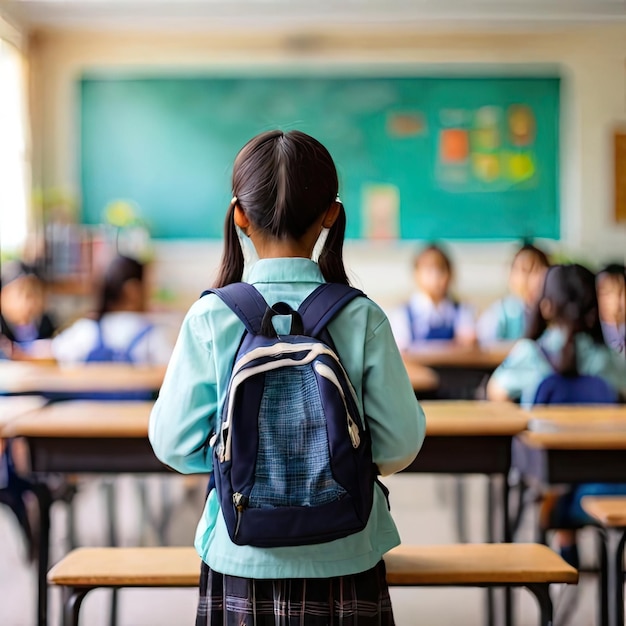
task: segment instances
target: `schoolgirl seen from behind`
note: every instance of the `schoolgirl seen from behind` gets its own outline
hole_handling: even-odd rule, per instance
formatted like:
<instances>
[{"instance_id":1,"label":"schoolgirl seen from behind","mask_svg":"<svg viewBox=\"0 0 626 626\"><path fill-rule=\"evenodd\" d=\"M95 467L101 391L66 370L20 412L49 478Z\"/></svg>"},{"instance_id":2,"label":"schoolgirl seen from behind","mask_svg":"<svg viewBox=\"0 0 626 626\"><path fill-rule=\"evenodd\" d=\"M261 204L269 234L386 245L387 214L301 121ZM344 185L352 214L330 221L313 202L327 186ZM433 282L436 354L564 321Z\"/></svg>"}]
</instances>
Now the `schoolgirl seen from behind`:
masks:
<instances>
[{"instance_id":1,"label":"schoolgirl seen from behind","mask_svg":"<svg viewBox=\"0 0 626 626\"><path fill-rule=\"evenodd\" d=\"M534 403L538 385L554 372L568 377L583 375L600 377L622 396L626 396L626 363L605 344L600 323L594 273L579 265L555 265L548 269L540 298L536 305L525 339L519 340L505 360L494 372L488 384L487 395L492 400L518 400L527 405Z\"/></svg>"},{"instance_id":2,"label":"schoolgirl seen from behind","mask_svg":"<svg viewBox=\"0 0 626 626\"><path fill-rule=\"evenodd\" d=\"M249 504L238 492L231 503L224 500L220 479L216 489L211 489L196 534L195 545L202 560L197 626L228 623L263 626L297 624L316 626L342 620L343 625L389 625L394 624L382 555L400 542L382 486L372 480L373 502L360 528L332 540L260 547L259 543L240 541L226 520ZM215 287L232 287L244 277L244 259L239 237L250 239L260 259L245 271L247 287L253 286L270 306L263 317L273 319L273 329L262 331L292 337L297 315L271 315L296 311L328 282L347 290L348 281L342 258L346 216L339 198L336 168L326 148L315 139L298 131L269 131L250 140L235 157L232 180L233 197L226 215L223 259ZM221 449L216 443L227 428L221 418L235 358L246 329L239 315L214 291L194 303L184 322L150 420L149 437L158 458L181 473L214 473L224 457L234 461L239 447L236 440ZM373 301L359 295L341 307L328 324L329 348L335 350L350 382L347 402L355 401L371 442L353 437L355 425L347 420L353 447L369 444L376 471L385 475L401 470L413 461L424 439L425 419L410 384L386 316ZM296 409L287 397L281 415L255 413L252 429L259 432L273 428L276 419L287 428L293 419L300 425L295 446L278 435L274 445L257 453L256 466L276 468L263 477L255 473L254 461L246 470L253 474L255 483L272 479L287 468L286 480L297 482L299 491L306 491L314 476L307 472L291 475L291 458L313 447L319 414L313 387L311 400L303 399ZM322 231L327 235L317 261L311 258ZM306 466L317 465L318 459L302 459ZM318 370L331 379L328 369L321 365ZM325 534L324 522L320 520L319 535Z\"/></svg>"}]
</instances>

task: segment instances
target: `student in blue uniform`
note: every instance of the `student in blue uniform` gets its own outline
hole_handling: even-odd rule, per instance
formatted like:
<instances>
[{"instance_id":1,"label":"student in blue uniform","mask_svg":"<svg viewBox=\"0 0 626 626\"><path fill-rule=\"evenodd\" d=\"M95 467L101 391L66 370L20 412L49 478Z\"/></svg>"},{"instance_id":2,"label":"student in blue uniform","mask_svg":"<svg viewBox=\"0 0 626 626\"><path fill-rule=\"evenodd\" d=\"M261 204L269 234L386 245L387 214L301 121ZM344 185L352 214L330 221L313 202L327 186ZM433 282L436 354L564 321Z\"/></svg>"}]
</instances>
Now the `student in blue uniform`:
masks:
<instances>
[{"instance_id":1,"label":"student in blue uniform","mask_svg":"<svg viewBox=\"0 0 626 626\"><path fill-rule=\"evenodd\" d=\"M333 541L311 545L264 548L234 544L230 539L215 489L210 491L194 542L202 560L197 626L230 623L270 626L296 623L307 626L335 623L364 626L394 624L382 555L401 542L382 491L376 484L373 507L364 530ZM254 138L244 146L235 160L232 181L234 197L226 215L224 255L216 287L242 281L244 260L237 230L254 244L259 259L245 275L270 304L281 300L296 309L322 282L348 283L342 257L346 216L338 196L338 175L330 154L318 141L300 132L269 131ZM212 451L207 442L216 430L233 363L245 327L236 315L215 295L205 296L192 306L185 319L157 401L150 419L149 436L157 457L182 474L212 472ZM391 332L390 324L381 309L367 298L356 298L343 308L327 327L370 428L374 461L383 475L401 470L412 461L424 440L425 422ZM325 228L328 234L317 262L311 259L317 239Z\"/></svg>"},{"instance_id":2,"label":"student in blue uniform","mask_svg":"<svg viewBox=\"0 0 626 626\"><path fill-rule=\"evenodd\" d=\"M165 329L151 322L146 313L146 291L143 264L134 259L118 256L112 260L105 272L98 296L98 308L95 318L81 318L70 327L55 337L52 343L52 351L55 358L61 363L94 362L108 362L113 361L149 365L166 364L171 354L172 343Z\"/></svg>"},{"instance_id":3,"label":"student in blue uniform","mask_svg":"<svg viewBox=\"0 0 626 626\"><path fill-rule=\"evenodd\" d=\"M599 272L596 280L601 324L604 338L607 345L620 354L626 357L626 271L623 264L609 264Z\"/></svg>"},{"instance_id":4,"label":"student in blue uniform","mask_svg":"<svg viewBox=\"0 0 626 626\"><path fill-rule=\"evenodd\" d=\"M550 268L547 272L541 297L536 306L526 338L519 340L505 360L494 372L487 386L487 397L492 400L519 400L528 407L536 401L537 391L543 380L556 373L568 379L584 375L597 377L606 383L608 396L601 401L610 401L626 395L626 362L604 344L600 324L594 274L580 265L558 265ZM593 484L577 486L568 493L557 498L547 498L542 516L543 524L552 528L570 528L590 522L580 505L582 497L589 494L626 494L626 485ZM574 566L579 565L575 531L559 531L557 537L562 555ZM579 402L590 403L592 398L580 397Z\"/></svg>"},{"instance_id":5,"label":"student in blue uniform","mask_svg":"<svg viewBox=\"0 0 626 626\"><path fill-rule=\"evenodd\" d=\"M546 271L549 266L549 261L545 252L531 244L524 244L514 255L509 276L509 294L488 307L480 317L477 324L477 333L480 343L487 344L499 341L511 341L519 339L524 336L528 318L536 303L540 293Z\"/></svg>"},{"instance_id":6,"label":"student in blue uniform","mask_svg":"<svg viewBox=\"0 0 626 626\"><path fill-rule=\"evenodd\" d=\"M451 261L442 248L434 244L430 244L418 252L414 260L414 277L417 290L408 303L394 311L390 319L397 344L401 351L408 351L426 341L454 341L463 345L472 345L476 339L473 311L470 307L456 301L450 296L449 291L453 273Z\"/></svg>"}]
</instances>

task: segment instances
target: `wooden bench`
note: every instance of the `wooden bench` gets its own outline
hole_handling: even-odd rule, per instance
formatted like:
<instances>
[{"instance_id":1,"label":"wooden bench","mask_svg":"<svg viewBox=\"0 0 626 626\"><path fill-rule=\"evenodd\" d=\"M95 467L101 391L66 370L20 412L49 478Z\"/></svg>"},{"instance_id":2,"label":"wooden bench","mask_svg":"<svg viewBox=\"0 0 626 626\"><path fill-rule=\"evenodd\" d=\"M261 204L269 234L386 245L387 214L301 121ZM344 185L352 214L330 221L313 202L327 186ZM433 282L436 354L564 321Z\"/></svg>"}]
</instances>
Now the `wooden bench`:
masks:
<instances>
[{"instance_id":1,"label":"wooden bench","mask_svg":"<svg viewBox=\"0 0 626 626\"><path fill-rule=\"evenodd\" d=\"M578 579L578 572L545 546L536 544L456 544L441 546L419 546L401 545L385 555L388 583L393 586L435 586L526 587L536 596L540 607L540 625L545 626L552 624L552 606L548 591L551 583L575 584ZM89 591L96 588L145 587L196 587L199 582L200 560L194 548L166 547L150 548L80 548L70 553L49 571L48 582L65 587L64 626L77 626L81 602Z\"/></svg>"},{"instance_id":2,"label":"wooden bench","mask_svg":"<svg viewBox=\"0 0 626 626\"><path fill-rule=\"evenodd\" d=\"M624 550L626 538L626 496L604 497L597 497L587 496L582 499L582 508L596 521L600 524L604 531L604 537L608 559L607 576L601 582L603 588L601 591L602 597L609 600L608 620L609 626L624 626ZM612 597L615 601L610 603Z\"/></svg>"}]
</instances>

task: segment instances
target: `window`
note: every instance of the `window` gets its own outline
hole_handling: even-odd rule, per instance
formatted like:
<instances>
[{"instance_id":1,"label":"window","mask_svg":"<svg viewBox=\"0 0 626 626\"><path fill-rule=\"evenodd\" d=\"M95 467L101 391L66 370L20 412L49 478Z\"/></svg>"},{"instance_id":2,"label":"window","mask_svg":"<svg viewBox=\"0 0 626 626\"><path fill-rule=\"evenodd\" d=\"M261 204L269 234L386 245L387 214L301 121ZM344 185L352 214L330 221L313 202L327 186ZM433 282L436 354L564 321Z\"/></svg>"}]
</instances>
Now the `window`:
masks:
<instances>
[{"instance_id":1,"label":"window","mask_svg":"<svg viewBox=\"0 0 626 626\"><path fill-rule=\"evenodd\" d=\"M26 239L30 190L30 171L28 145L26 94L26 75L24 58L18 49L0 38L0 250L2 254L21 251Z\"/></svg>"}]
</instances>

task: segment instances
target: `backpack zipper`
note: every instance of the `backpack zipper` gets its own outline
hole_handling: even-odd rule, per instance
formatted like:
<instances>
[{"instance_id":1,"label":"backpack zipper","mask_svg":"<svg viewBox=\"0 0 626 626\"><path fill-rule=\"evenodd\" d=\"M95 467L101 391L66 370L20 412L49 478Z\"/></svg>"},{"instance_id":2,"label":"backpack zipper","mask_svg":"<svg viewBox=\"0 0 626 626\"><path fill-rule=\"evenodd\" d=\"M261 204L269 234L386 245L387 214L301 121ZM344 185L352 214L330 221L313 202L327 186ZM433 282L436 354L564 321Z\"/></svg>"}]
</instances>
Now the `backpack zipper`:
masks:
<instances>
[{"instance_id":1,"label":"backpack zipper","mask_svg":"<svg viewBox=\"0 0 626 626\"><path fill-rule=\"evenodd\" d=\"M234 533L234 537L236 538L239 532L243 514L244 510L248 507L249 498L243 494L239 492L235 492L232 497L236 512L236 523Z\"/></svg>"}]
</instances>

